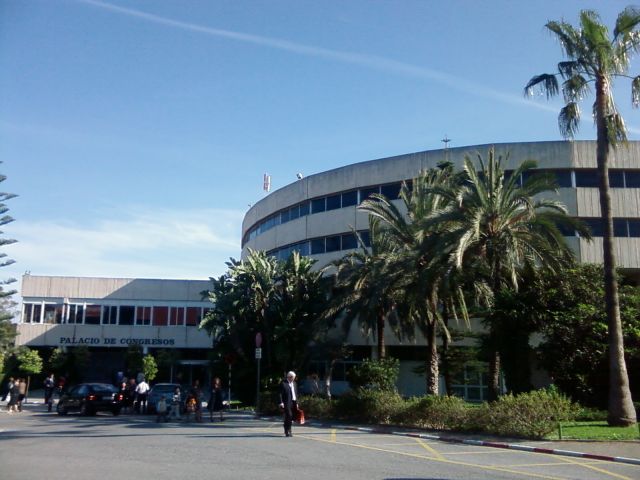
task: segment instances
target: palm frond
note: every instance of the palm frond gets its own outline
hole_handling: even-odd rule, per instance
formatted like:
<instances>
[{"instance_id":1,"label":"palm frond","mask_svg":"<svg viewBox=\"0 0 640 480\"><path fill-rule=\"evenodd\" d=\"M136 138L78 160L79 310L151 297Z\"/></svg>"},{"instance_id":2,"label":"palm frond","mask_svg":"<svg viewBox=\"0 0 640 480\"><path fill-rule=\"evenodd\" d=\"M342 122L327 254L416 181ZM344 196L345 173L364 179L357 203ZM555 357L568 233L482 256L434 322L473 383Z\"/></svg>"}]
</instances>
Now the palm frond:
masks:
<instances>
[{"instance_id":1,"label":"palm frond","mask_svg":"<svg viewBox=\"0 0 640 480\"><path fill-rule=\"evenodd\" d=\"M640 104L640 76L636 76L632 81L632 103L633 107L637 108Z\"/></svg>"},{"instance_id":2,"label":"palm frond","mask_svg":"<svg viewBox=\"0 0 640 480\"><path fill-rule=\"evenodd\" d=\"M640 23L640 9L635 6L628 6L618 15L613 34L614 41L619 41L626 42L628 37L629 37Z\"/></svg>"},{"instance_id":3,"label":"palm frond","mask_svg":"<svg viewBox=\"0 0 640 480\"><path fill-rule=\"evenodd\" d=\"M575 102L569 102L561 109L558 118L558 123L561 135L565 138L572 138L579 131L580 111L579 105Z\"/></svg>"},{"instance_id":4,"label":"palm frond","mask_svg":"<svg viewBox=\"0 0 640 480\"><path fill-rule=\"evenodd\" d=\"M524 89L525 96L532 96L537 87L542 93L546 94L546 98L549 99L555 96L559 93L559 84L555 74L547 74L545 73L532 77L526 85Z\"/></svg>"}]
</instances>

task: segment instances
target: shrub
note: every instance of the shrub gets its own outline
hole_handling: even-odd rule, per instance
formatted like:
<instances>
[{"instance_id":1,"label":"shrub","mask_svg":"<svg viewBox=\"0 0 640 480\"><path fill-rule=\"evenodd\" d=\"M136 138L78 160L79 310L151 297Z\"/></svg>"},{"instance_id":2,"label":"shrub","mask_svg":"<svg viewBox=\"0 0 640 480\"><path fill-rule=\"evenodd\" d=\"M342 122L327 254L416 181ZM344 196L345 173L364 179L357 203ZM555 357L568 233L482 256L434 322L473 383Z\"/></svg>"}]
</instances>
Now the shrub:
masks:
<instances>
[{"instance_id":1,"label":"shrub","mask_svg":"<svg viewBox=\"0 0 640 480\"><path fill-rule=\"evenodd\" d=\"M608 412L605 410L601 410L593 408L585 407L581 407L578 412L575 419L577 421L607 421Z\"/></svg>"},{"instance_id":2,"label":"shrub","mask_svg":"<svg viewBox=\"0 0 640 480\"><path fill-rule=\"evenodd\" d=\"M303 396L298 401L299 406L305 413L305 417L309 418L328 419L332 417L332 401L327 398L315 396Z\"/></svg>"},{"instance_id":3,"label":"shrub","mask_svg":"<svg viewBox=\"0 0 640 480\"><path fill-rule=\"evenodd\" d=\"M399 394L395 392L359 388L349 392L336 400L333 411L336 417L344 420L356 422L388 424L395 415L398 410L402 409L404 401Z\"/></svg>"},{"instance_id":4,"label":"shrub","mask_svg":"<svg viewBox=\"0 0 640 480\"><path fill-rule=\"evenodd\" d=\"M412 398L406 401L401 409L398 410L392 419L394 423L425 428L443 430L465 430L469 429L470 409L463 400L457 397L443 396L431 396Z\"/></svg>"},{"instance_id":5,"label":"shrub","mask_svg":"<svg viewBox=\"0 0 640 480\"><path fill-rule=\"evenodd\" d=\"M348 380L353 388L368 388L386 391L396 391L396 381L399 374L399 360L391 358L386 358L381 360L365 360L360 364L351 369L348 376Z\"/></svg>"},{"instance_id":6,"label":"shrub","mask_svg":"<svg viewBox=\"0 0 640 480\"><path fill-rule=\"evenodd\" d=\"M260 402L259 407L257 410L260 414L269 415L274 415L282 413L279 407L278 393L271 391L265 391L260 393L259 402Z\"/></svg>"},{"instance_id":7,"label":"shrub","mask_svg":"<svg viewBox=\"0 0 640 480\"><path fill-rule=\"evenodd\" d=\"M571 402L568 398L558 393L541 390L515 395L504 395L491 404L485 404L477 411L479 423L487 433L509 436L541 439L556 429L558 422L572 420L577 416L579 407Z\"/></svg>"}]
</instances>

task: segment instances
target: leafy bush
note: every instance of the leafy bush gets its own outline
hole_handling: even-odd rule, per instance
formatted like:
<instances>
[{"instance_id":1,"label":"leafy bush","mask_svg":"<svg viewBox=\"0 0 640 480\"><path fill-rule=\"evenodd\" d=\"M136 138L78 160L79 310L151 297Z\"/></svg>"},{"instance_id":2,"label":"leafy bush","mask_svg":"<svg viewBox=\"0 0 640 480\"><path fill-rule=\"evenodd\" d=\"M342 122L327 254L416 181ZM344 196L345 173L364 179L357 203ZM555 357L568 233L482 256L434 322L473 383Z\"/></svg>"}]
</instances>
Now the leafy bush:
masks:
<instances>
[{"instance_id":1,"label":"leafy bush","mask_svg":"<svg viewBox=\"0 0 640 480\"><path fill-rule=\"evenodd\" d=\"M380 360L365 360L360 364L351 369L348 376L348 380L353 388L368 388L386 391L396 391L396 381L399 374L399 360L390 358Z\"/></svg>"},{"instance_id":2,"label":"leafy bush","mask_svg":"<svg viewBox=\"0 0 640 480\"><path fill-rule=\"evenodd\" d=\"M336 417L345 420L355 422L388 424L396 413L403 408L404 402L402 398L397 392L376 390L362 388L358 388L349 392L336 400L333 411Z\"/></svg>"},{"instance_id":3,"label":"leafy bush","mask_svg":"<svg viewBox=\"0 0 640 480\"><path fill-rule=\"evenodd\" d=\"M607 421L608 412L605 410L601 410L593 408L585 407L581 407L578 412L575 419L577 421Z\"/></svg>"},{"instance_id":4,"label":"leafy bush","mask_svg":"<svg viewBox=\"0 0 640 480\"><path fill-rule=\"evenodd\" d=\"M418 398L412 398L404 402L403 407L394 414L392 418L393 423L424 428L443 430L468 430L470 427L470 408L463 400L458 397L448 396L441 397L432 395Z\"/></svg>"},{"instance_id":5,"label":"leafy bush","mask_svg":"<svg viewBox=\"0 0 640 480\"><path fill-rule=\"evenodd\" d=\"M281 412L279 405L278 393L273 391L265 391L260 393L259 402L259 406L257 410L260 414L269 415L273 415L280 414Z\"/></svg>"},{"instance_id":6,"label":"leafy bush","mask_svg":"<svg viewBox=\"0 0 640 480\"><path fill-rule=\"evenodd\" d=\"M305 413L305 417L309 418L324 419L328 419L332 417L332 401L327 398L315 396L303 396L298 401L299 406Z\"/></svg>"},{"instance_id":7,"label":"leafy bush","mask_svg":"<svg viewBox=\"0 0 640 480\"><path fill-rule=\"evenodd\" d=\"M484 404L477 411L479 423L485 432L499 435L540 439L555 430L559 421L574 420L580 408L571 402L568 398L558 393L540 390L514 395L501 396L496 402Z\"/></svg>"}]
</instances>

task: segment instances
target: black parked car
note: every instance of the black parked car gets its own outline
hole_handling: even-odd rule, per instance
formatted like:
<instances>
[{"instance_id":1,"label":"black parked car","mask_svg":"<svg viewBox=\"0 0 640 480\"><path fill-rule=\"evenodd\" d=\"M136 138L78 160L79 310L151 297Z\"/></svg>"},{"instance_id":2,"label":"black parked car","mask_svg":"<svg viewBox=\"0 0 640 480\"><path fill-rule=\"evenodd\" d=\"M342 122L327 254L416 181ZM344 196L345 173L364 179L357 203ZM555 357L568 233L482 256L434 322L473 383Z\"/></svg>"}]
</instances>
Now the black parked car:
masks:
<instances>
[{"instance_id":1,"label":"black parked car","mask_svg":"<svg viewBox=\"0 0 640 480\"><path fill-rule=\"evenodd\" d=\"M109 411L114 415L118 415L123 405L123 396L114 385L102 383L85 383L74 386L62 395L57 405L57 412L61 415L65 415L71 411L77 411L82 415L92 415L99 411Z\"/></svg>"}]
</instances>

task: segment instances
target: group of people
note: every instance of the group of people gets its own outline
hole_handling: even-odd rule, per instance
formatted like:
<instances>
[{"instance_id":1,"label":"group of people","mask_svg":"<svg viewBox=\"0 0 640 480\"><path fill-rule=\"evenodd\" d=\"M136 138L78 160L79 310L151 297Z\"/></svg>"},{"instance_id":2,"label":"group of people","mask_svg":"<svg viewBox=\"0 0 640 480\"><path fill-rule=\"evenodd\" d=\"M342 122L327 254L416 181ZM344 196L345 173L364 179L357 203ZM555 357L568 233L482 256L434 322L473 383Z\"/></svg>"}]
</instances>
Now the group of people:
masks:
<instances>
[{"instance_id":1,"label":"group of people","mask_svg":"<svg viewBox=\"0 0 640 480\"><path fill-rule=\"evenodd\" d=\"M26 399L27 383L24 378L16 378L10 377L6 387L6 392L2 400L7 402L7 407L8 413L15 413L22 412L23 403Z\"/></svg>"},{"instance_id":2,"label":"group of people","mask_svg":"<svg viewBox=\"0 0 640 480\"><path fill-rule=\"evenodd\" d=\"M136 378L130 378L132 379L123 378L120 383L119 393L123 395L123 411L129 413L135 412L145 414L147 410L148 395L150 388L143 375L140 375Z\"/></svg>"}]
</instances>

